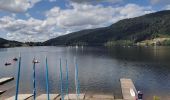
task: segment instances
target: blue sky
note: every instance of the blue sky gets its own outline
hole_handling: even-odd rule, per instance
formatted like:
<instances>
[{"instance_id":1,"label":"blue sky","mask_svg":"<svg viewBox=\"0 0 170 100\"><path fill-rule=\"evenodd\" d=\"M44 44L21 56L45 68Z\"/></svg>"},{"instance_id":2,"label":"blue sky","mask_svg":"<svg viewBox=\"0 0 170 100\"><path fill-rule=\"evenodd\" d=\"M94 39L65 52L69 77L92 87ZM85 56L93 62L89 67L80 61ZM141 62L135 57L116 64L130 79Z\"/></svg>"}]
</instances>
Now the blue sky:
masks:
<instances>
[{"instance_id":1,"label":"blue sky","mask_svg":"<svg viewBox=\"0 0 170 100\"><path fill-rule=\"evenodd\" d=\"M58 36L85 29L88 29L108 26L122 19L135 17L154 12L162 10L170 10L170 0L0 0L0 37L11 40L24 41L22 42L29 41L44 41Z\"/></svg>"}]
</instances>

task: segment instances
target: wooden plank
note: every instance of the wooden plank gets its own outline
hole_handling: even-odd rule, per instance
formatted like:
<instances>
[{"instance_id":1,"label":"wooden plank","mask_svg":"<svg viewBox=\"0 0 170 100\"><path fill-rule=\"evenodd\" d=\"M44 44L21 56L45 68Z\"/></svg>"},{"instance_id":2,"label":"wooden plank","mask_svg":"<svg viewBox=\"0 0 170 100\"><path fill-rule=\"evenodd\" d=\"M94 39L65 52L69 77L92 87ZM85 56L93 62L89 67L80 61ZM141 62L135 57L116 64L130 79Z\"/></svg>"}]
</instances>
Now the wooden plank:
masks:
<instances>
[{"instance_id":1,"label":"wooden plank","mask_svg":"<svg viewBox=\"0 0 170 100\"><path fill-rule=\"evenodd\" d=\"M120 80L122 91L123 99L128 100L135 100L136 98L137 92L135 87L131 79L127 79L124 78L120 79Z\"/></svg>"},{"instance_id":2,"label":"wooden plank","mask_svg":"<svg viewBox=\"0 0 170 100\"><path fill-rule=\"evenodd\" d=\"M47 94L42 94L35 99L37 100L47 100ZM59 94L49 94L50 98L50 100L54 100L60 96Z\"/></svg>"},{"instance_id":3,"label":"wooden plank","mask_svg":"<svg viewBox=\"0 0 170 100\"><path fill-rule=\"evenodd\" d=\"M1 78L0 81L0 85L4 84L10 81L14 80L14 77L3 77L5 78Z\"/></svg>"},{"instance_id":4,"label":"wooden plank","mask_svg":"<svg viewBox=\"0 0 170 100\"><path fill-rule=\"evenodd\" d=\"M4 93L6 91L0 91L0 95Z\"/></svg>"},{"instance_id":5,"label":"wooden plank","mask_svg":"<svg viewBox=\"0 0 170 100\"><path fill-rule=\"evenodd\" d=\"M91 98L89 99L84 99L87 100L116 100L114 99L109 99L97 98Z\"/></svg>"},{"instance_id":6,"label":"wooden plank","mask_svg":"<svg viewBox=\"0 0 170 100\"><path fill-rule=\"evenodd\" d=\"M114 96L110 95L94 95L88 100L114 100Z\"/></svg>"},{"instance_id":7,"label":"wooden plank","mask_svg":"<svg viewBox=\"0 0 170 100\"><path fill-rule=\"evenodd\" d=\"M114 99L114 96L110 95L93 95L93 98L100 98L103 99L101 98L106 99Z\"/></svg>"},{"instance_id":8,"label":"wooden plank","mask_svg":"<svg viewBox=\"0 0 170 100\"><path fill-rule=\"evenodd\" d=\"M78 95L76 94L69 94L64 96L64 100L77 100L77 99L78 98L78 100L83 100L85 99L85 94L79 94L79 97L76 96Z\"/></svg>"},{"instance_id":9,"label":"wooden plank","mask_svg":"<svg viewBox=\"0 0 170 100\"><path fill-rule=\"evenodd\" d=\"M18 100L26 100L32 97L34 95L32 94L19 94L18 96ZM15 96L13 96L11 97L4 100L15 100Z\"/></svg>"}]
</instances>

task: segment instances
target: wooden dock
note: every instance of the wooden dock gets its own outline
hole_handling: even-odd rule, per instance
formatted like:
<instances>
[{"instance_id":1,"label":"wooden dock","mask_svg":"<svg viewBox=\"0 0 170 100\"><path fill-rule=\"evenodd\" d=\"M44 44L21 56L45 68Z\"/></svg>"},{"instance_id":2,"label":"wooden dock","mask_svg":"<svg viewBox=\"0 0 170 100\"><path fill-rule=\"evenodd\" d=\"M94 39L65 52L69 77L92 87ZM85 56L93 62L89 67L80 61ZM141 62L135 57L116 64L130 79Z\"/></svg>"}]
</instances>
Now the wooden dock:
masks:
<instances>
[{"instance_id":1,"label":"wooden dock","mask_svg":"<svg viewBox=\"0 0 170 100\"><path fill-rule=\"evenodd\" d=\"M3 77L5 78L1 78L0 81L0 85L4 84L10 81L14 80L14 77Z\"/></svg>"},{"instance_id":2,"label":"wooden dock","mask_svg":"<svg viewBox=\"0 0 170 100\"><path fill-rule=\"evenodd\" d=\"M114 100L114 96L110 95L94 95L88 99L86 100Z\"/></svg>"},{"instance_id":3,"label":"wooden dock","mask_svg":"<svg viewBox=\"0 0 170 100\"><path fill-rule=\"evenodd\" d=\"M50 98L50 100L60 100L60 95L58 94L49 94ZM47 94L42 94L35 99L37 100L47 100Z\"/></svg>"},{"instance_id":4,"label":"wooden dock","mask_svg":"<svg viewBox=\"0 0 170 100\"><path fill-rule=\"evenodd\" d=\"M78 100L76 99L81 100L136 100L137 95L137 91L132 80L130 79L123 78L121 79L120 80L121 87L122 91L122 94L123 98L121 99L115 99L113 95L105 95L95 94L91 95L79 94L79 97L77 97L77 94L72 94L64 95L64 100ZM32 100L33 96L33 94L19 94L18 96L18 100ZM50 94L50 100L61 100L61 95L59 94ZM47 100L47 94L42 94L38 96L37 95L36 100ZM4 100L15 100L15 96L13 96L7 99ZM8 81L12 79L13 78L7 78L9 79L5 78L7 79L3 78L5 79L1 79L1 83L3 81L9 80ZM0 91L0 94L4 92L5 91Z\"/></svg>"},{"instance_id":5,"label":"wooden dock","mask_svg":"<svg viewBox=\"0 0 170 100\"><path fill-rule=\"evenodd\" d=\"M32 97L34 95L32 94L19 94L18 96L18 100L26 100ZM4 100L15 100L15 96L13 96L11 97Z\"/></svg>"},{"instance_id":6,"label":"wooden dock","mask_svg":"<svg viewBox=\"0 0 170 100\"><path fill-rule=\"evenodd\" d=\"M14 77L3 77L5 78L0 78L0 85L2 85L10 81L14 80ZM6 93L6 90L2 90L4 91L0 90L0 95L4 93L5 91Z\"/></svg>"},{"instance_id":7,"label":"wooden dock","mask_svg":"<svg viewBox=\"0 0 170 100\"><path fill-rule=\"evenodd\" d=\"M125 79L124 78L120 79L120 80L122 91L123 99L128 100L136 100L137 92L135 87L131 79Z\"/></svg>"},{"instance_id":8,"label":"wooden dock","mask_svg":"<svg viewBox=\"0 0 170 100\"><path fill-rule=\"evenodd\" d=\"M78 95L76 94L69 94L64 96L64 100L77 100L77 99L78 98L78 100L83 100L85 99L85 94L79 94L79 97L76 96Z\"/></svg>"}]
</instances>

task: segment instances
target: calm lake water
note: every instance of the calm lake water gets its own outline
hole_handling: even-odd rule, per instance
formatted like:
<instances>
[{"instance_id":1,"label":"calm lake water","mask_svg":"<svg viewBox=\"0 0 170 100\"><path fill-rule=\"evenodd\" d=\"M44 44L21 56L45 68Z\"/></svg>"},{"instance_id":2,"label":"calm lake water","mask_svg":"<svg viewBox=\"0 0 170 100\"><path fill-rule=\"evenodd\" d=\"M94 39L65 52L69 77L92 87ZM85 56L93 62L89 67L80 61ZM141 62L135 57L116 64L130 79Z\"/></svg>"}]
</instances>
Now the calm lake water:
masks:
<instances>
[{"instance_id":1,"label":"calm lake water","mask_svg":"<svg viewBox=\"0 0 170 100\"><path fill-rule=\"evenodd\" d=\"M33 89L32 80L32 68L33 64L32 63L33 57L35 57L41 62L38 64L36 64L36 80L37 92L38 94L45 93L45 56L49 57L48 58L49 68L49 73L50 93L60 93L59 62L60 57L62 60L63 75L65 81L66 80L65 65L65 60L68 59L69 73L69 89L71 93L75 93L74 80L74 66L75 68L74 59L76 58L78 63L79 71L79 77L81 92L89 94L97 93L100 94L112 94L116 96L116 98L121 98L121 91L119 79L122 78L130 78L134 81L136 88L144 93L144 100L151 100L154 95L160 96L162 100L170 100L170 47L150 47L146 48L138 47L129 47L131 48L125 47L126 48L120 47L111 48L97 47L72 48L66 47L23 47L19 48L4 48L0 49L0 77L9 76L16 76L18 62L13 62L12 60L14 57L18 57L20 51L22 57L21 72L20 89L20 93L32 93L32 87ZM0 90L5 88L10 90L5 93L0 98L6 98L7 96L11 96L15 94L15 80L5 85L0 86ZM12 66L4 66L4 62L12 62Z\"/></svg>"}]
</instances>

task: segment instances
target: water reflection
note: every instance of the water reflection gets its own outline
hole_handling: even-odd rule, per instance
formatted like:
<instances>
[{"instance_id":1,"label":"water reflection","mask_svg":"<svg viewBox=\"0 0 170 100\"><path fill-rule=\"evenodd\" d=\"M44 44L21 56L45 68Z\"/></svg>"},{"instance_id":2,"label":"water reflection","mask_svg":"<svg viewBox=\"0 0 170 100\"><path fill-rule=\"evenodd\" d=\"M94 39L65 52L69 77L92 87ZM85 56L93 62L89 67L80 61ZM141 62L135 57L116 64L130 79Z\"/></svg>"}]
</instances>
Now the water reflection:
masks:
<instances>
[{"instance_id":1,"label":"water reflection","mask_svg":"<svg viewBox=\"0 0 170 100\"><path fill-rule=\"evenodd\" d=\"M81 90L81 92L92 93L113 94L117 97L121 97L121 92L119 80L121 77L130 78L135 82L136 87L144 92L145 100L151 100L152 96L155 95L161 96L162 100L168 100L167 98L170 93L170 79L169 81L170 73L170 62L169 64L170 54L169 55L170 47L155 47L157 48L151 47L146 48L140 47L132 47L128 48L120 47L113 48L97 47L85 47L81 48L65 47L29 47L27 48L25 47L20 48L9 48L5 50L0 50L0 69L1 67L0 74L1 77L6 76L16 76L17 63L13 63L12 66L5 67L4 62L14 57L17 57L20 52L22 55L21 79L20 92L23 93L32 93L33 86L32 83L32 60L34 56L41 62L36 65L36 82L38 94L45 93L45 56L49 57L48 58L49 64L49 73L50 93L59 93L60 88L59 69L59 59L61 58L63 63L62 64L64 74L63 76L66 82L65 64L64 62L67 58L69 67L69 72L70 92L75 92L74 81L74 58L76 57L78 60L79 71L80 75L79 75ZM11 84L15 84L15 82L9 84L9 88ZM4 97L9 94L4 94L3 97Z\"/></svg>"}]
</instances>

